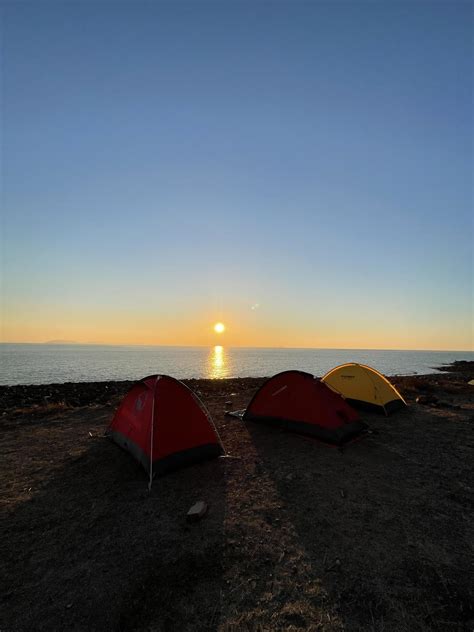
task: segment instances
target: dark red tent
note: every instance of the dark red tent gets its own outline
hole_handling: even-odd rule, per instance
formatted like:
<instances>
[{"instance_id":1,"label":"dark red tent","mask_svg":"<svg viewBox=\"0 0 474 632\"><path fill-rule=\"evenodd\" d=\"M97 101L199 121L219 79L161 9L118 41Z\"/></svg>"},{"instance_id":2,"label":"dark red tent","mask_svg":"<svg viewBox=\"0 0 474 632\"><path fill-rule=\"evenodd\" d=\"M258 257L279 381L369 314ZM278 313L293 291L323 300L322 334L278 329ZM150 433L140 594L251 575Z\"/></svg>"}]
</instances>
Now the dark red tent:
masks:
<instances>
[{"instance_id":1,"label":"dark red tent","mask_svg":"<svg viewBox=\"0 0 474 632\"><path fill-rule=\"evenodd\" d=\"M343 398L311 374L299 371L285 371L270 378L256 393L242 416L243 420L262 422L305 434L311 435L326 442L340 445L357 436L367 428L366 424L359 420L359 415L347 404Z\"/></svg>"},{"instance_id":2,"label":"dark red tent","mask_svg":"<svg viewBox=\"0 0 474 632\"><path fill-rule=\"evenodd\" d=\"M210 416L197 396L183 383L169 376L157 375L147 377L135 384L122 401L107 432L117 444L131 453L143 466L149 474L161 474L188 464L219 456L225 453Z\"/></svg>"}]
</instances>

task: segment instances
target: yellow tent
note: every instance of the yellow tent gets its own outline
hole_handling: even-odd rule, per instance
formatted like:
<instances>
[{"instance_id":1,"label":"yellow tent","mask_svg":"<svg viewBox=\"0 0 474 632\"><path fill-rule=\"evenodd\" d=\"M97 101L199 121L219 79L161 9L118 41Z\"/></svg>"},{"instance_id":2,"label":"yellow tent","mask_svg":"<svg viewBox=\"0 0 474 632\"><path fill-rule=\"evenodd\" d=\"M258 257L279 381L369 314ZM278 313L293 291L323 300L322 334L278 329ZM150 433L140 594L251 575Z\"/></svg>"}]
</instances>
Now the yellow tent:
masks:
<instances>
[{"instance_id":1,"label":"yellow tent","mask_svg":"<svg viewBox=\"0 0 474 632\"><path fill-rule=\"evenodd\" d=\"M474 378L473 380L471 380L467 383L470 385L474 386Z\"/></svg>"},{"instance_id":2,"label":"yellow tent","mask_svg":"<svg viewBox=\"0 0 474 632\"><path fill-rule=\"evenodd\" d=\"M333 368L321 380L345 398L349 404L375 410L382 411L387 415L391 412L405 405L405 401L395 388L382 374L370 367L355 363L349 363Z\"/></svg>"}]
</instances>

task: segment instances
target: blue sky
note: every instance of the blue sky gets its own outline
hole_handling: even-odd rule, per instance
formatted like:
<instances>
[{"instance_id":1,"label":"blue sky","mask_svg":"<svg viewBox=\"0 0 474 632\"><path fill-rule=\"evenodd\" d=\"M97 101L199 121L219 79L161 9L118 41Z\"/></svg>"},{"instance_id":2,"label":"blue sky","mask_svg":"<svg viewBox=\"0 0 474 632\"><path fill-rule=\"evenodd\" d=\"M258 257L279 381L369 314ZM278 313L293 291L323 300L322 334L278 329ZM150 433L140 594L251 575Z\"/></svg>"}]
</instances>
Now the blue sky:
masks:
<instances>
[{"instance_id":1,"label":"blue sky","mask_svg":"<svg viewBox=\"0 0 474 632\"><path fill-rule=\"evenodd\" d=\"M472 345L472 4L456 2L106 2L7 3L3 5L3 341L40 341L62 338L86 342L212 344L212 324L218 319L227 323L226 345L469 349Z\"/></svg>"}]
</instances>

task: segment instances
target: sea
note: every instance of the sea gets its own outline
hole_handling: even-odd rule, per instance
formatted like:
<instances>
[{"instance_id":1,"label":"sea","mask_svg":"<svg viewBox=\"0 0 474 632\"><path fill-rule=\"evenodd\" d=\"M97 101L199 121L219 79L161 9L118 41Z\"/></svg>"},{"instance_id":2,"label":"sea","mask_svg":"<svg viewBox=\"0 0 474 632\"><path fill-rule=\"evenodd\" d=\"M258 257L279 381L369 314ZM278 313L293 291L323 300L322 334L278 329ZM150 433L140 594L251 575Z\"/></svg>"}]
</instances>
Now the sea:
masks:
<instances>
[{"instance_id":1,"label":"sea","mask_svg":"<svg viewBox=\"0 0 474 632\"><path fill-rule=\"evenodd\" d=\"M200 347L92 345L74 344L20 344L2 343L0 347L0 385L19 385L120 380L136 380L151 374L168 374L180 379L195 378L266 377L287 369L297 369L321 376L330 369L345 362L356 362L370 365L386 375L415 375L437 373L437 368L457 360L474 360L474 352L464 351L437 351L346 349L236 348L222 346Z\"/></svg>"}]
</instances>

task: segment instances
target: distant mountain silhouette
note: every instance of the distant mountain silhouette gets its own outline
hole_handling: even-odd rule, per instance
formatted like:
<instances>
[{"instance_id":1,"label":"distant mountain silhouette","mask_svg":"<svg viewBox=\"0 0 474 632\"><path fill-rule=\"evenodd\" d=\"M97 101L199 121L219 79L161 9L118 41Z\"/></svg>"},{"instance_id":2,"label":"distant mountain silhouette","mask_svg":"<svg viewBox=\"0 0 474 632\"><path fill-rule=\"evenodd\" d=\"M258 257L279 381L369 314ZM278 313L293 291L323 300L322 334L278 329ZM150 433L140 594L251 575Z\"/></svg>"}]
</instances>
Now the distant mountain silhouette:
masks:
<instances>
[{"instance_id":1,"label":"distant mountain silhouette","mask_svg":"<svg viewBox=\"0 0 474 632\"><path fill-rule=\"evenodd\" d=\"M77 344L77 342L73 340L50 340L43 343L44 344Z\"/></svg>"}]
</instances>

